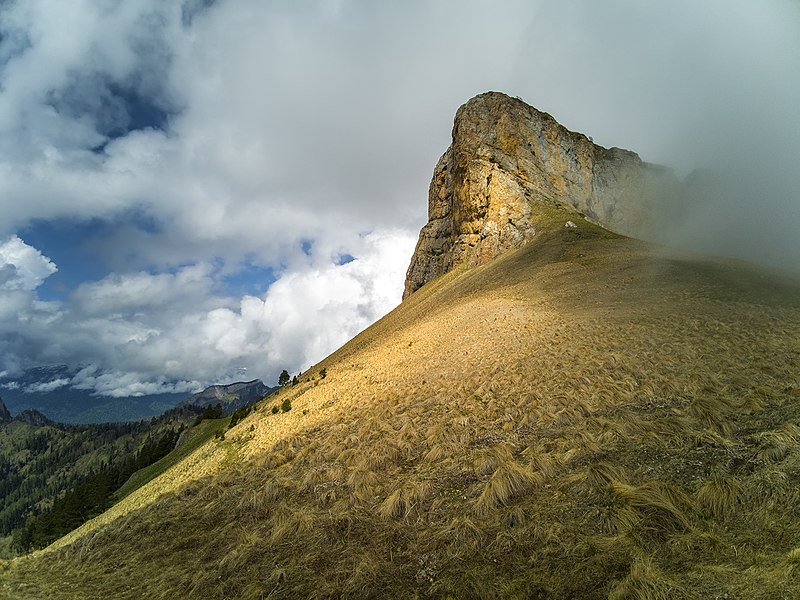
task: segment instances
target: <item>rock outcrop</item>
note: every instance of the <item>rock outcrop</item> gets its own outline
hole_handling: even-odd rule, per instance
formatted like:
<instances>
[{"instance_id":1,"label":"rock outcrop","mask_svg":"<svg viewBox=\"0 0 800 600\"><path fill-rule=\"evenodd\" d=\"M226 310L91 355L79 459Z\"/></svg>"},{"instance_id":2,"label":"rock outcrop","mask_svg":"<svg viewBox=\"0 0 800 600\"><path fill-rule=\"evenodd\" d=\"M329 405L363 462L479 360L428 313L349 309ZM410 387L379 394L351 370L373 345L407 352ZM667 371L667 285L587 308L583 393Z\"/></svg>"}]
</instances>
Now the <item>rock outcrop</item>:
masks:
<instances>
[{"instance_id":1,"label":"rock outcrop","mask_svg":"<svg viewBox=\"0 0 800 600\"><path fill-rule=\"evenodd\" d=\"M428 205L429 221L423 228L406 277L404 299L429 281L461 264L474 265L486 263L508 249L520 247L536 235L537 225L532 209L535 203L566 204L581 212L590 220L618 233L643 238L651 237L651 223L677 180L669 169L644 162L633 152L617 148L606 149L595 144L585 135L567 130L548 114L502 93L489 92L476 96L458 109L455 119L451 145L437 163L430 186Z\"/></svg>"},{"instance_id":2,"label":"rock outcrop","mask_svg":"<svg viewBox=\"0 0 800 600\"><path fill-rule=\"evenodd\" d=\"M5 405L0 398L0 423L3 423L11 421L12 417L10 413Z\"/></svg>"}]
</instances>

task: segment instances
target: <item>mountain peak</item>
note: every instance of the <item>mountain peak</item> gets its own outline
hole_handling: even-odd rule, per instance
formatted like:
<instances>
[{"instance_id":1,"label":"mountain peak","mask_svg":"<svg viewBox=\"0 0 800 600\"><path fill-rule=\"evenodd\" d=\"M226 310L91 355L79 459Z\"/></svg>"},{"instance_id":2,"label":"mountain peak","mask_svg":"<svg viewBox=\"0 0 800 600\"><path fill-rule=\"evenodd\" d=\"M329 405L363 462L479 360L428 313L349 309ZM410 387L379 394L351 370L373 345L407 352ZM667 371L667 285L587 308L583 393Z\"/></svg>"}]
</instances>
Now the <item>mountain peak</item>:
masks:
<instances>
[{"instance_id":1,"label":"mountain peak","mask_svg":"<svg viewBox=\"0 0 800 600\"><path fill-rule=\"evenodd\" d=\"M224 413L228 414L241 407L259 400L275 389L267 386L259 379L246 382L237 382L229 384L221 384L213 385L193 395L181 402L180 407L189 405L201 407L218 403L222 404Z\"/></svg>"},{"instance_id":2,"label":"mountain peak","mask_svg":"<svg viewBox=\"0 0 800 600\"><path fill-rule=\"evenodd\" d=\"M662 199L678 182L667 168L643 162L636 153L618 148L607 149L595 144L585 135L568 130L549 115L520 100L499 92L487 92L473 98L459 108L455 116L451 144L436 165L429 189L429 221L423 228L406 277L404 298L429 281L462 264L472 266L486 263L508 250L524 245L536 235L538 225L536 211L539 206L569 207L591 221L618 233L643 238L650 237L650 223L668 206Z\"/></svg>"},{"instance_id":3,"label":"mountain peak","mask_svg":"<svg viewBox=\"0 0 800 600\"><path fill-rule=\"evenodd\" d=\"M38 410L29 408L16 415L13 420L19 422L38 427L54 423Z\"/></svg>"}]
</instances>

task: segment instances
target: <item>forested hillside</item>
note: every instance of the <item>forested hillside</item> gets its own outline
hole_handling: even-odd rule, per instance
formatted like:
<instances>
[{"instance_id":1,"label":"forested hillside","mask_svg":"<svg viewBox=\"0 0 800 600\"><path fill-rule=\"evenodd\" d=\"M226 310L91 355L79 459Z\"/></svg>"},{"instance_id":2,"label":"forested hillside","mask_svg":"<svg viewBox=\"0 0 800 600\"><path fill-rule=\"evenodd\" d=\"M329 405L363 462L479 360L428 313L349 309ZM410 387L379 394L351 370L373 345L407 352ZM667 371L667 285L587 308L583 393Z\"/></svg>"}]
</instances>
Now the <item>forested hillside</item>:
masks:
<instances>
[{"instance_id":1,"label":"forested hillside","mask_svg":"<svg viewBox=\"0 0 800 600\"><path fill-rule=\"evenodd\" d=\"M135 471L156 461L174 448L182 431L196 420L203 410L196 407L184 407L167 412L160 417L138 422L83 425L70 425L52 422L35 411L26 411L13 419L6 418L0 426L0 538L13 535L13 549L23 551L43 546L109 507L111 493L121 486Z\"/></svg>"}]
</instances>

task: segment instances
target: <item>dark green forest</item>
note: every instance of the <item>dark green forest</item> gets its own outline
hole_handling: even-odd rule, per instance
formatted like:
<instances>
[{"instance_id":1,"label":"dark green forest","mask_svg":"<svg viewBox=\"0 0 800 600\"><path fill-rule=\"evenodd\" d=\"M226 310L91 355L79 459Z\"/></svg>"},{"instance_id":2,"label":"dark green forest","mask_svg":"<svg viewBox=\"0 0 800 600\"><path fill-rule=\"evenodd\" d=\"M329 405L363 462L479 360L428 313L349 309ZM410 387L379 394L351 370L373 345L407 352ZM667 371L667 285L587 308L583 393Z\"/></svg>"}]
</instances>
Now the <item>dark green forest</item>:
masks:
<instances>
[{"instance_id":1,"label":"dark green forest","mask_svg":"<svg viewBox=\"0 0 800 600\"><path fill-rule=\"evenodd\" d=\"M216 412L213 407L202 408L190 406L173 409L159 417L137 422L82 425L67 425L48 421L14 420L0 424L0 537L13 535L13 548L18 552L42 547L106 509L111 503L111 495L137 470L151 464L167 454L175 447L183 430L205 416Z\"/></svg>"},{"instance_id":2,"label":"dark green forest","mask_svg":"<svg viewBox=\"0 0 800 600\"><path fill-rule=\"evenodd\" d=\"M44 547L105 510L113 503L111 496L136 471L152 464L173 450L185 426L182 423L178 429L171 428L157 439L149 437L143 446L133 456L122 461L119 466L102 465L99 471L90 473L83 481L54 502L51 508L37 515L29 515L24 526L14 531L12 547L16 550L22 552Z\"/></svg>"}]
</instances>

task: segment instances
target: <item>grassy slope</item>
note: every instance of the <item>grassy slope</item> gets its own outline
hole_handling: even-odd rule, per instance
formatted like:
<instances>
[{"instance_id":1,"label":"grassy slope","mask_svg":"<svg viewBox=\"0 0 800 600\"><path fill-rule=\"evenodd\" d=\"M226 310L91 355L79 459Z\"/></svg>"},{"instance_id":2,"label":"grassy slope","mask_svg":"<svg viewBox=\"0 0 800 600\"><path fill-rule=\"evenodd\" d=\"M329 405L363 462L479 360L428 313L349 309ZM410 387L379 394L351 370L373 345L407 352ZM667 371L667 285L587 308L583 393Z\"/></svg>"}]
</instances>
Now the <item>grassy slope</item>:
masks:
<instances>
[{"instance_id":1,"label":"grassy slope","mask_svg":"<svg viewBox=\"0 0 800 600\"><path fill-rule=\"evenodd\" d=\"M166 456L149 466L141 469L133 474L113 496L114 501L119 501L177 464L186 458L201 446L211 440L216 432L223 431L230 420L230 416L222 419L206 420L188 430L186 438L171 452Z\"/></svg>"},{"instance_id":2,"label":"grassy slope","mask_svg":"<svg viewBox=\"0 0 800 600\"><path fill-rule=\"evenodd\" d=\"M800 598L800 380L800 288L737 264L671 257L643 244L608 234L580 220L578 230L563 229L567 215L545 208L537 241L484 267L449 274L424 287L392 313L308 372L313 376L324 365L330 374L282 390L218 442L211 441L69 538L32 557L0 564L0 593L15 598L173 598L351 597L558 598ZM290 395L293 411L273 416L269 408Z\"/></svg>"}]
</instances>

